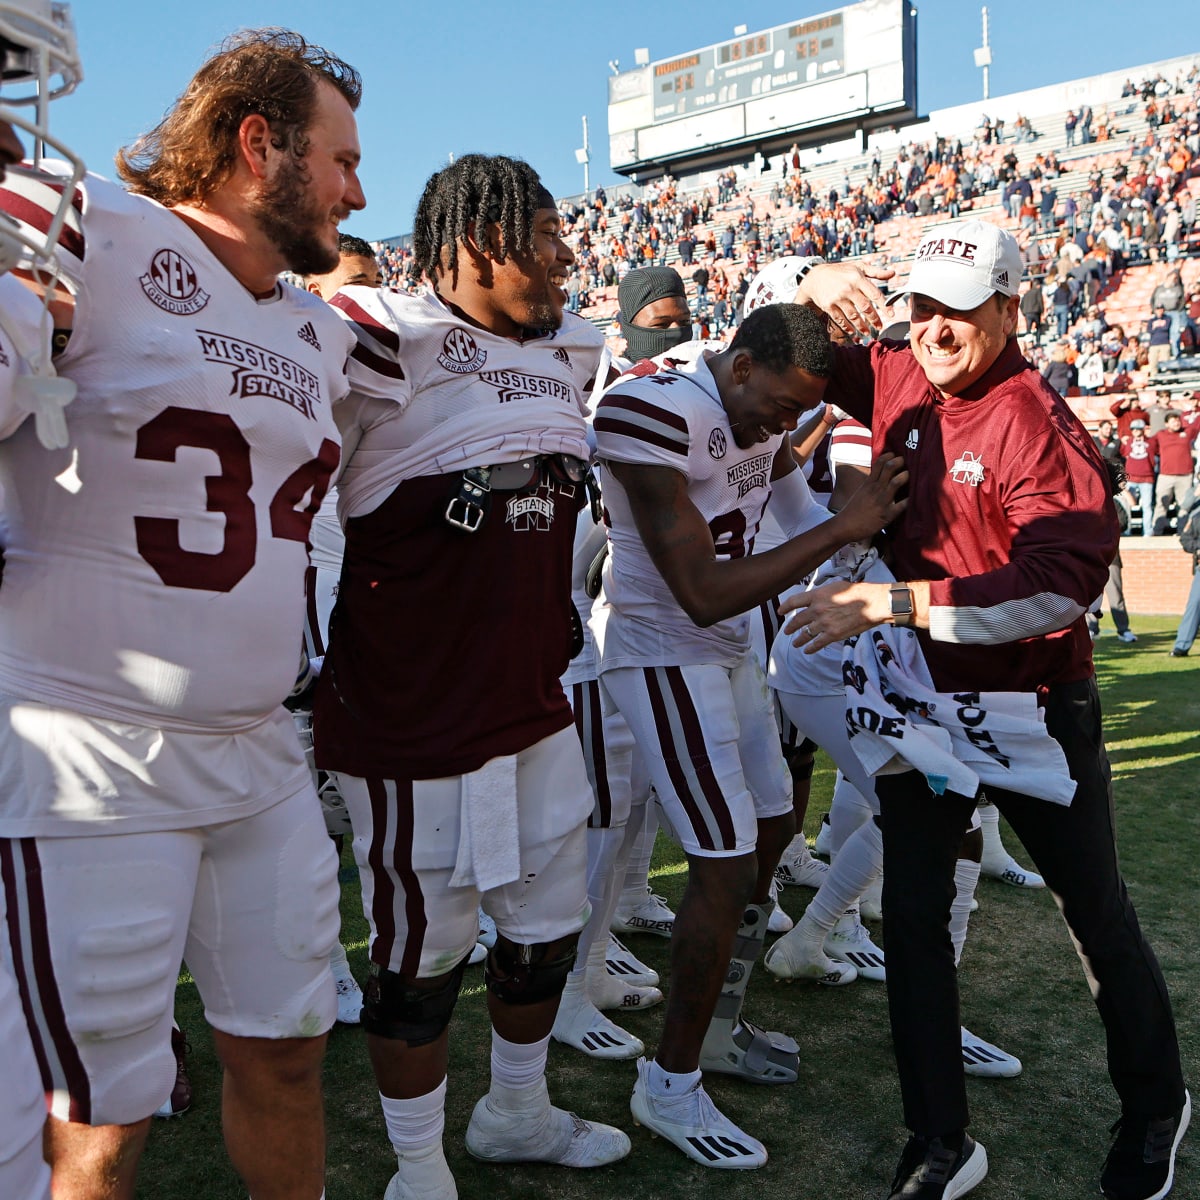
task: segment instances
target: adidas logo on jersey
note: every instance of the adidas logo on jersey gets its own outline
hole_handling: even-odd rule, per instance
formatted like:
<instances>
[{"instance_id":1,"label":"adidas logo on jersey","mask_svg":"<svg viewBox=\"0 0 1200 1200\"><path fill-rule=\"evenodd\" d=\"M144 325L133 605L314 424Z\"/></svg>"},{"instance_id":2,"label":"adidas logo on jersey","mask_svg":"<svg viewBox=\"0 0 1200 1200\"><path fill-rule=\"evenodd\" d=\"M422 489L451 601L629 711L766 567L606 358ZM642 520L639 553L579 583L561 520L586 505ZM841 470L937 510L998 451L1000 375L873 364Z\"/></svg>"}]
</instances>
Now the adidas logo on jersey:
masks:
<instances>
[{"instance_id":1,"label":"adidas logo on jersey","mask_svg":"<svg viewBox=\"0 0 1200 1200\"><path fill-rule=\"evenodd\" d=\"M298 331L298 336L319 352L322 348L317 337L315 329L311 322L306 322Z\"/></svg>"}]
</instances>

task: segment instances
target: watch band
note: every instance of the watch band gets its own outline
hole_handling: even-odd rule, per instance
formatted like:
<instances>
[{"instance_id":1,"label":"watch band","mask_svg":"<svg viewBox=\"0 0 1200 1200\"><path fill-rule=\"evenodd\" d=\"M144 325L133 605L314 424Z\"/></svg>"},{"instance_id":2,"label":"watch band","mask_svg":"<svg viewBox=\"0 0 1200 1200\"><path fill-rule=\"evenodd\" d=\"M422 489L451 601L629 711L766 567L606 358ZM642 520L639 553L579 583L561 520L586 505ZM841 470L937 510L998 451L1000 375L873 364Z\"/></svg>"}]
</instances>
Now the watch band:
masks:
<instances>
[{"instance_id":1,"label":"watch band","mask_svg":"<svg viewBox=\"0 0 1200 1200\"><path fill-rule=\"evenodd\" d=\"M902 628L908 628L914 626L915 612L913 590L906 584L901 583L890 586L890 607L894 626Z\"/></svg>"}]
</instances>

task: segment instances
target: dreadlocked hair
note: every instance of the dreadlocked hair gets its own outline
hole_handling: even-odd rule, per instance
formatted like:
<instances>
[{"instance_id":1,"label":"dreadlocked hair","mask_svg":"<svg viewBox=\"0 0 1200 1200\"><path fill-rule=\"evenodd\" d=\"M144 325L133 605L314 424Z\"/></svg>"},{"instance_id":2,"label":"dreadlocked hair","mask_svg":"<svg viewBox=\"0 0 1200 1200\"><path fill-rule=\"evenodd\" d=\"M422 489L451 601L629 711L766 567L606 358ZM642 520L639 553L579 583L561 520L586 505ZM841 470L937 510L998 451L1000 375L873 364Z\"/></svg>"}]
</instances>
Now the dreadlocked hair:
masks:
<instances>
[{"instance_id":1,"label":"dreadlocked hair","mask_svg":"<svg viewBox=\"0 0 1200 1200\"><path fill-rule=\"evenodd\" d=\"M777 374L794 365L817 377L827 378L832 372L832 354L828 321L824 314L809 306L793 304L770 304L757 309L742 321L729 347L731 351L744 350L760 365Z\"/></svg>"},{"instance_id":2,"label":"dreadlocked hair","mask_svg":"<svg viewBox=\"0 0 1200 1200\"><path fill-rule=\"evenodd\" d=\"M537 173L524 161L503 156L467 154L434 175L427 182L416 211L412 240L413 256L411 272L417 279L423 275L432 282L440 271L454 272L457 264L459 244L469 239L502 262L509 254L529 252L533 247L533 217L547 197ZM499 225L499 244L495 244L491 225ZM448 259L443 262L442 249L448 249Z\"/></svg>"}]
</instances>

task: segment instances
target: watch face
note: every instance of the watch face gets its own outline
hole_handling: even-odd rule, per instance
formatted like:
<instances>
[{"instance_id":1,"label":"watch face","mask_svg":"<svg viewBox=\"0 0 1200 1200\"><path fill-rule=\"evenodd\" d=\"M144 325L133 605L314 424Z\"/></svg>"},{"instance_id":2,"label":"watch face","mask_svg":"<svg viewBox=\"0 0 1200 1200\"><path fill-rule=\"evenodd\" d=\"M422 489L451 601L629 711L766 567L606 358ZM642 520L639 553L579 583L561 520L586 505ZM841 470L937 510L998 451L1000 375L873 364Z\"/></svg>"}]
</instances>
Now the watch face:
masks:
<instances>
[{"instance_id":1,"label":"watch face","mask_svg":"<svg viewBox=\"0 0 1200 1200\"><path fill-rule=\"evenodd\" d=\"M905 588L890 591L891 611L893 616L911 615L913 611L912 595L909 589Z\"/></svg>"}]
</instances>

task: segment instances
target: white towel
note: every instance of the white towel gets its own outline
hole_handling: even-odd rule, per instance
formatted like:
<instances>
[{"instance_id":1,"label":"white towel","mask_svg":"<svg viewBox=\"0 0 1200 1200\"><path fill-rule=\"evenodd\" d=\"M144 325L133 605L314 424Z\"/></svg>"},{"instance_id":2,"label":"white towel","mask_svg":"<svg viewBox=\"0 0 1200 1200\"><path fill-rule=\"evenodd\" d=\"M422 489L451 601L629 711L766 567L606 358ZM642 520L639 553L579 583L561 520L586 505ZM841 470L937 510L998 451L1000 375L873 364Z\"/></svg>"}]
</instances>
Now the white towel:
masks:
<instances>
[{"instance_id":1,"label":"white towel","mask_svg":"<svg viewBox=\"0 0 1200 1200\"><path fill-rule=\"evenodd\" d=\"M1034 692L938 693L934 687L916 637L911 631L881 625L845 642L844 655L848 728L853 748L869 775L894 772L900 763L921 772L937 795L948 790L973 797L982 783L1069 806L1076 790L1061 746L1048 733Z\"/></svg>"},{"instance_id":2,"label":"white towel","mask_svg":"<svg viewBox=\"0 0 1200 1200\"><path fill-rule=\"evenodd\" d=\"M491 759L480 769L461 778L460 836L454 871L449 882L452 887L473 886L481 892L512 882L520 875L520 851L517 804L517 757L513 755Z\"/></svg>"}]
</instances>

